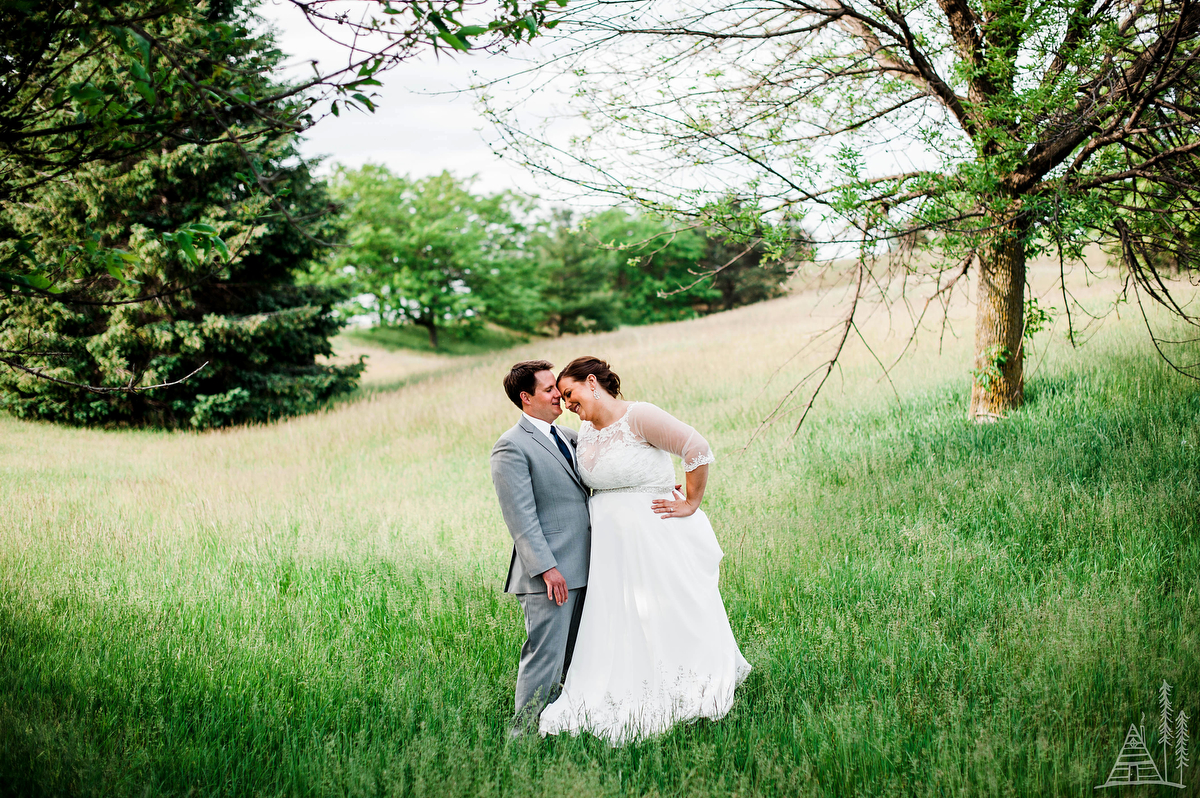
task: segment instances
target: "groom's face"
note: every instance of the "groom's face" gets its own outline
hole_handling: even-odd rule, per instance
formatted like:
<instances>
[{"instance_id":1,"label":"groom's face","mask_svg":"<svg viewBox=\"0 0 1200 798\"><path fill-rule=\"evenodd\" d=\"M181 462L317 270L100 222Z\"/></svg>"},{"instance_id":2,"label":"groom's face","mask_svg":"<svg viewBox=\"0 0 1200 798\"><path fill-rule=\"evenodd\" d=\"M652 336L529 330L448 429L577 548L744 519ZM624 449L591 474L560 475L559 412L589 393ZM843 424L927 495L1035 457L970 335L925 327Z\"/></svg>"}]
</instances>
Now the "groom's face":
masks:
<instances>
[{"instance_id":1,"label":"groom's face","mask_svg":"<svg viewBox=\"0 0 1200 798\"><path fill-rule=\"evenodd\" d=\"M529 415L547 422L553 422L563 412L560 403L561 397L552 372L548 370L535 373L536 385L534 394L523 393L523 397L529 397L526 403L525 410Z\"/></svg>"}]
</instances>

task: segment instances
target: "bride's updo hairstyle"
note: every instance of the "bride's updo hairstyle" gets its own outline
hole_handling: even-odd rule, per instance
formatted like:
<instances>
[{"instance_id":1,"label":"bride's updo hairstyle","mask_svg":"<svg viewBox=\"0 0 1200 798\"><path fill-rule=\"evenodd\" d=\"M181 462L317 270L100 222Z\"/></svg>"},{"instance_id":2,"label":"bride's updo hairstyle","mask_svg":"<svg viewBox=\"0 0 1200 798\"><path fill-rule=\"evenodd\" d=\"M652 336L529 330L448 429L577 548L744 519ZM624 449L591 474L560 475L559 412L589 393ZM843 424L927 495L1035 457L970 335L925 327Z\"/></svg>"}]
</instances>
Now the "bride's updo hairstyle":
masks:
<instances>
[{"instance_id":1,"label":"bride's updo hairstyle","mask_svg":"<svg viewBox=\"0 0 1200 798\"><path fill-rule=\"evenodd\" d=\"M613 397L621 396L619 376L611 370L608 363L595 357L589 356L583 356L572 361L558 374L558 381L566 377L583 384L589 375L594 375L602 388Z\"/></svg>"}]
</instances>

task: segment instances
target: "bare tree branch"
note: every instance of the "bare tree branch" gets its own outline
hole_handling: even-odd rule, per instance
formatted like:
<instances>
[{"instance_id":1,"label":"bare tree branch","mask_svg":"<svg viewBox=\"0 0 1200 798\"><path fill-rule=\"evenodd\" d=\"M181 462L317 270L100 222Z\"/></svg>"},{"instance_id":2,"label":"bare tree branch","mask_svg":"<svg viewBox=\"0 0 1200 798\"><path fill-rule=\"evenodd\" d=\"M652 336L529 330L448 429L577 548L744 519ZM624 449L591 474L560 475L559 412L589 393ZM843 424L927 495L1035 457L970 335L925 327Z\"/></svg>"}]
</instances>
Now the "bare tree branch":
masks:
<instances>
[{"instance_id":1,"label":"bare tree branch","mask_svg":"<svg viewBox=\"0 0 1200 798\"><path fill-rule=\"evenodd\" d=\"M132 385L112 387L91 385L59 379L46 374L42 369L31 368L10 359L0 357L0 363L16 370L27 373L37 378L68 387L80 389L96 394L114 394L123 393L136 394L155 389L172 387L182 384L198 373L208 365L208 361L187 375L177 380L146 386L138 386Z\"/></svg>"}]
</instances>

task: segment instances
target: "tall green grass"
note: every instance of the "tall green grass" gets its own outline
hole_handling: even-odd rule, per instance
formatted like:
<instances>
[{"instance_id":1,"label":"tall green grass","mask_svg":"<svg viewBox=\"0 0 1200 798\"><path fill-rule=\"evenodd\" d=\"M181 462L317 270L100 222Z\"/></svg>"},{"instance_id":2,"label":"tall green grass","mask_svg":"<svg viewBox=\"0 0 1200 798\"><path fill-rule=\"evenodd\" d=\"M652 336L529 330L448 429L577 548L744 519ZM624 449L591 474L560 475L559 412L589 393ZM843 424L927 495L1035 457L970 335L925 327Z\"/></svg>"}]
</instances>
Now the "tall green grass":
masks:
<instances>
[{"instance_id":1,"label":"tall green grass","mask_svg":"<svg viewBox=\"0 0 1200 798\"><path fill-rule=\"evenodd\" d=\"M924 343L896 373L899 406L868 351L858 346L797 439L780 424L743 451L758 422L813 360L801 358L773 372L837 311L821 297L806 295L693 322L541 343L396 382L396 370L377 378L392 386L313 417L204 435L70 430L0 419L0 789L9 794L472 795L1089 795L1106 777L1128 727L1143 714L1155 751L1156 687L1170 681L1177 706L1200 718L1200 387L1173 374L1157 359L1136 320L1112 320L1078 353L1055 333L1040 342L1026 407L999 425L966 423L969 337ZM489 445L516 417L498 387L509 361L543 354L561 363L584 352L610 357L635 397L657 402L704 430L719 450L705 504L724 548L722 590L736 636L754 669L725 720L681 726L656 739L616 749L590 737L508 740L507 726L522 630L520 610L500 589L509 549L486 470ZM880 314L866 331L880 357L900 350L894 321ZM969 308L955 306L950 321L969 330ZM1200 771L1183 778L1196 795Z\"/></svg>"}]
</instances>

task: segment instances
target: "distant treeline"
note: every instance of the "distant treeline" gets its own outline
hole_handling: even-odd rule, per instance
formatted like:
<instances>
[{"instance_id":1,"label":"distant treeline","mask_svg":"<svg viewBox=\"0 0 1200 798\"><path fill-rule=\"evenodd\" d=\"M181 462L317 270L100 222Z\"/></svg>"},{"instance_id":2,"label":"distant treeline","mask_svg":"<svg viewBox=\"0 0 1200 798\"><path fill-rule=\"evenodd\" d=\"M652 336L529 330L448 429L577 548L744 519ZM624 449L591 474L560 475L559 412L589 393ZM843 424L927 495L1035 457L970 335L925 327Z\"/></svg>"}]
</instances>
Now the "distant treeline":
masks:
<instances>
[{"instance_id":1,"label":"distant treeline","mask_svg":"<svg viewBox=\"0 0 1200 798\"><path fill-rule=\"evenodd\" d=\"M451 328L465 333L487 320L520 332L558 334L611 330L620 325L679 320L780 296L795 261L808 256L809 242L801 229L764 228L759 220L741 231L690 226L619 208L583 215L563 209L544 210L530 200L508 192L486 195L472 192L470 182L446 173L416 180L394 174L382 166L369 165L359 169L337 169L331 181L331 194L340 204L339 229L347 246L314 266L312 281L341 289L355 298L342 306L342 313L367 316L380 325L415 325L425 329L436 349L439 332Z\"/></svg>"},{"instance_id":2,"label":"distant treeline","mask_svg":"<svg viewBox=\"0 0 1200 798\"><path fill-rule=\"evenodd\" d=\"M211 428L308 412L356 388L363 364L330 363L332 337L356 314L386 325L420 325L436 348L439 330L467 336L490 322L518 332L560 334L692 316L773 296L781 290L789 259L801 252L784 227L763 229L749 208L739 229L685 228L619 208L586 216L553 210L511 193L484 195L448 173L415 181L372 166L319 178L300 155L297 129L315 98L296 94L276 78L284 57L249 0L231 0L184 13L187 4L158 7L122 27L106 4L82 4L64 15L55 4L18 3L0 13L0 48L10 55L11 92L0 100L7 137L0 137L0 407L15 416L74 424Z\"/></svg>"},{"instance_id":3,"label":"distant treeline","mask_svg":"<svg viewBox=\"0 0 1200 798\"><path fill-rule=\"evenodd\" d=\"M311 411L356 388L363 364L332 364L330 340L354 315L385 325L418 325L436 347L439 331L469 336L488 322L523 333L563 334L686 318L769 298L781 293L791 263L805 255L804 237L783 228L731 230L692 228L618 208L583 216L538 206L533 200L508 193L485 195L472 192L468 181L444 174L413 181L377 166L336 170L329 180L315 177L297 153L295 136L287 135L242 145L285 202L279 211L248 185L243 154L231 146L178 143L111 163L98 161L29 192L29 202L0 204L0 225L33 244L33 255L48 263L92 256L73 242L84 241L98 252L123 252L121 266L80 282L58 303L0 292L0 350L45 354L44 378L14 369L0 370L0 407L15 415L80 425L126 425L207 428L272 419ZM139 393L89 393L71 385L157 384L179 383ZM279 57L264 37L243 39L246 56ZM198 250L203 230L221 235L229 254Z\"/></svg>"}]
</instances>

